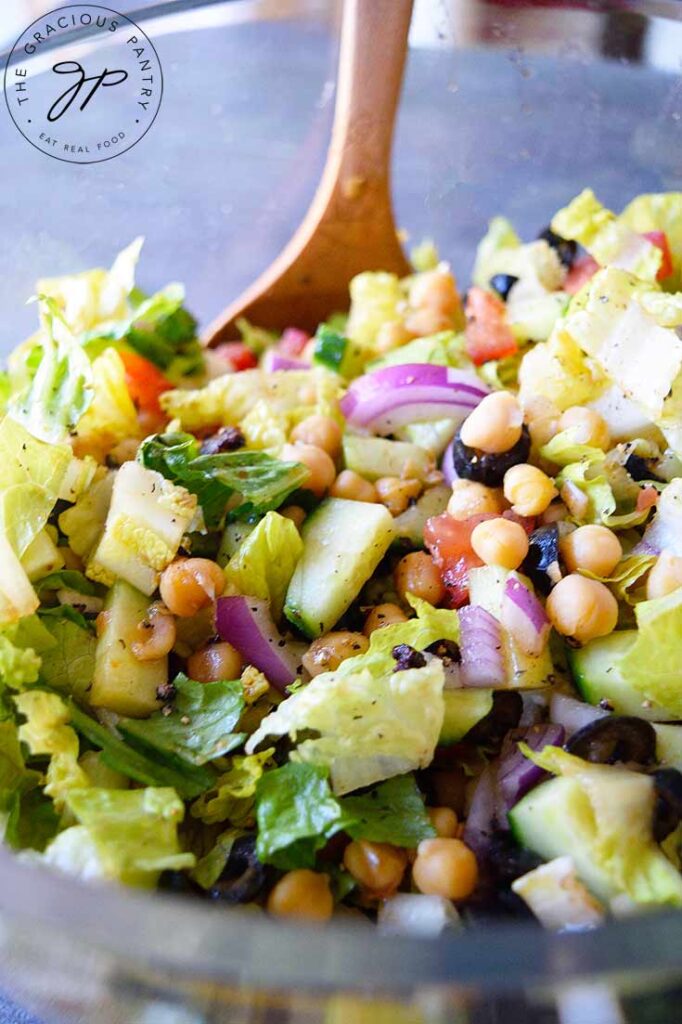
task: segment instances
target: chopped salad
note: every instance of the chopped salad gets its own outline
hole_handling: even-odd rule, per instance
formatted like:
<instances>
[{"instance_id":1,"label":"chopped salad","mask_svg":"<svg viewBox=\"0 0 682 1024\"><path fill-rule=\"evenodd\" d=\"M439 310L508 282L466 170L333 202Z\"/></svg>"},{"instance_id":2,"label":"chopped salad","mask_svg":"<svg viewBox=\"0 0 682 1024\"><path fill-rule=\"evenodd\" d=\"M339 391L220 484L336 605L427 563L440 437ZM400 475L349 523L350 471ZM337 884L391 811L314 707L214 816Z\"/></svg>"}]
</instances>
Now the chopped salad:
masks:
<instances>
[{"instance_id":1,"label":"chopped salad","mask_svg":"<svg viewBox=\"0 0 682 1024\"><path fill-rule=\"evenodd\" d=\"M682 900L682 194L640 195L616 216L586 189L535 240L523 243L507 219L495 217L477 249L470 287L464 296L430 241L413 250L413 275L366 272L351 281L349 312L333 311L312 337L293 325L277 335L241 320L241 338L204 352L178 283L147 296L135 283L139 238L110 267L37 282L38 329L10 355L0 381L0 791L4 842L22 858L94 881L154 887L318 923L340 914L373 918L382 931L432 933L501 917L533 917L550 929L588 928L614 916Z\"/></svg>"}]
</instances>

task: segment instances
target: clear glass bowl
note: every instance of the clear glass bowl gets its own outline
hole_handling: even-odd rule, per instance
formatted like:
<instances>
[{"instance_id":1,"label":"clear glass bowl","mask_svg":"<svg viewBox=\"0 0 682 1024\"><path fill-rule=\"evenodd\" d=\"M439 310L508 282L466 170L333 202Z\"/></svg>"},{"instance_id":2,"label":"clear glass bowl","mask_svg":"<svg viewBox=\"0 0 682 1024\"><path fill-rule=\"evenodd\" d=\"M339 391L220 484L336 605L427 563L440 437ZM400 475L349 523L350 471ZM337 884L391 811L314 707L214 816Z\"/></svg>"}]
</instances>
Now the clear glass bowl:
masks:
<instances>
[{"instance_id":1,"label":"clear glass bowl","mask_svg":"<svg viewBox=\"0 0 682 1024\"><path fill-rule=\"evenodd\" d=\"M676 1020L675 990L682 987L682 916L671 913L641 916L588 934L556 936L525 926L488 927L431 940L379 938L371 928L344 921L324 929L285 926L260 915L162 896L88 887L16 860L0 852L0 985L48 1019L88 1020L98 1024L323 1021L329 1024L440 1024L499 1020L591 1024ZM136 234L147 236L139 279L143 288L183 279L191 306L205 323L273 258L306 208L323 162L332 114L339 5L312 0L244 0L198 3L145 4L133 14L154 41L164 67L165 93L157 122L142 142L121 158L89 167L61 164L31 149L6 117L1 124L0 175L9 186L3 211L6 242L0 262L0 352L30 332L35 312L22 306L37 277L103 265ZM415 242L430 235L465 283L474 247L492 214L505 214L530 238L547 224L552 212L587 184L616 209L637 192L682 188L682 96L678 76L682 39L682 6L675 0L643 0L631 3L494 3L417 0L394 158L394 193L399 222Z\"/></svg>"}]
</instances>

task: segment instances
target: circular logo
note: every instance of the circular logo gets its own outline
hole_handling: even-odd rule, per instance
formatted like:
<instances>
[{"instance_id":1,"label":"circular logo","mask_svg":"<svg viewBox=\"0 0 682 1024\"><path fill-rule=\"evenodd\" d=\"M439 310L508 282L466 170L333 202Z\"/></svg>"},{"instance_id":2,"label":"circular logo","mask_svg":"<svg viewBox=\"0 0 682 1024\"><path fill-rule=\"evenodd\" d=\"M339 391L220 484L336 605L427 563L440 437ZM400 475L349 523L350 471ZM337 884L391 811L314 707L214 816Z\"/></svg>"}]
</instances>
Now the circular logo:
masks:
<instances>
[{"instance_id":1,"label":"circular logo","mask_svg":"<svg viewBox=\"0 0 682 1024\"><path fill-rule=\"evenodd\" d=\"M92 4L77 4L59 8L47 13L29 25L14 44L5 66L4 91L9 113L24 138L43 153L62 161L83 164L105 161L126 152L147 133L158 113L163 91L163 75L158 55L148 36L129 18L109 8Z\"/></svg>"}]
</instances>

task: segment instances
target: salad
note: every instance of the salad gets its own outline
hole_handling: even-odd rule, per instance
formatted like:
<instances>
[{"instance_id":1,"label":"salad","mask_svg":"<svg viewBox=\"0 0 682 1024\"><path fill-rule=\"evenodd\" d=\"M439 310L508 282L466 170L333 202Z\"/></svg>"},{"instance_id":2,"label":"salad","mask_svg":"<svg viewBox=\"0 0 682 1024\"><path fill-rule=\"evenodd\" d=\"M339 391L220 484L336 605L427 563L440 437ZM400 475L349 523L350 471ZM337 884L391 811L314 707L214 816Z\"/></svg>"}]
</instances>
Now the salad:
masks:
<instances>
[{"instance_id":1,"label":"salad","mask_svg":"<svg viewBox=\"0 0 682 1024\"><path fill-rule=\"evenodd\" d=\"M532 917L551 929L590 928L611 917L682 900L682 194L640 195L616 216L587 189L561 210L537 239L523 243L505 218L494 218L477 249L470 287L464 297L430 241L414 250L412 276L365 272L351 281L349 312L333 312L312 337L292 325L277 336L242 320L241 338L204 352L179 284L147 296L135 283L139 238L110 267L37 282L38 330L13 351L0 378L0 801L5 843L22 858L91 880L154 887L320 922L339 914L372 918L382 931L430 934L502 916Z\"/></svg>"}]
</instances>

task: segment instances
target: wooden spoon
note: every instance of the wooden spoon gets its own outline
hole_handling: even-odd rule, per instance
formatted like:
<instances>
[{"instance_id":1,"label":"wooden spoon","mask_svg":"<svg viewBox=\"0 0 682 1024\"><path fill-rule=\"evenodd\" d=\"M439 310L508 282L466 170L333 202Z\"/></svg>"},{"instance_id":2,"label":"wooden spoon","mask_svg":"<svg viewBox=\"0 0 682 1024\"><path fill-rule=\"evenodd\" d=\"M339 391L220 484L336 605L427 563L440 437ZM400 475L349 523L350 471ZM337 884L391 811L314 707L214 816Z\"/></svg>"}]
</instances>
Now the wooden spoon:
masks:
<instances>
[{"instance_id":1,"label":"wooden spoon","mask_svg":"<svg viewBox=\"0 0 682 1024\"><path fill-rule=\"evenodd\" d=\"M385 270L404 276L410 269L397 237L389 186L390 157L394 122L402 79L413 0L345 0L334 123L327 160L318 189L307 214L289 243L264 273L222 312L207 329L204 340L208 346L236 337L235 320L243 315L256 325L278 330L290 325L312 330L331 313L348 307L348 285L353 276L364 270Z\"/></svg>"}]
</instances>

